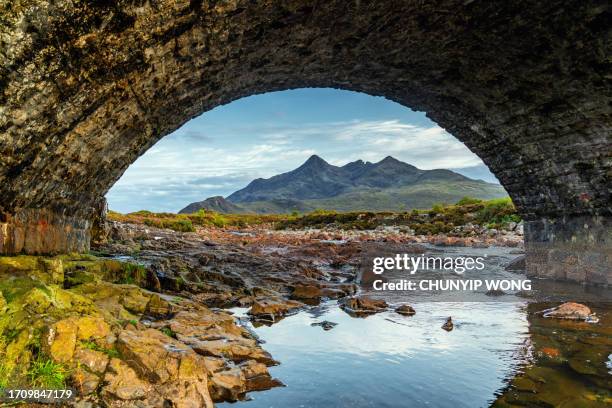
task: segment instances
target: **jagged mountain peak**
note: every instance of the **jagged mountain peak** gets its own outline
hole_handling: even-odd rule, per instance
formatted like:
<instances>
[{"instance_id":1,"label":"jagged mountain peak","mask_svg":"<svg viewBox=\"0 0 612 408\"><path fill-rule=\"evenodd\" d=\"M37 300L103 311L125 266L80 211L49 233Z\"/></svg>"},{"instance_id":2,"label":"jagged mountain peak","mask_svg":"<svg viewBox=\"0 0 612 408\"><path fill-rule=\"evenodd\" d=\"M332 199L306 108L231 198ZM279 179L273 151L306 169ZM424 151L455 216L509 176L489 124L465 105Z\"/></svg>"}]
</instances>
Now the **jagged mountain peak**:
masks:
<instances>
[{"instance_id":1,"label":"jagged mountain peak","mask_svg":"<svg viewBox=\"0 0 612 408\"><path fill-rule=\"evenodd\" d=\"M481 181L476 181L449 170L423 170L390 156L374 163L357 160L341 166L332 165L317 155L312 155L300 166L294 170L265 179L255 179L244 188L235 192L224 199L214 197L199 203L194 203L186 208L207 208L231 212L246 211L246 208L259 208L257 203L268 203L271 207L283 211L291 209L302 211L317 200L335 200L346 203L339 207L352 208L350 203L357 205L354 197L371 197L375 201L384 195L392 204L399 191L416 191L422 196L434 201L436 195L440 197L437 201L442 201L454 193L445 194L444 190L461 190L469 193L475 191L491 191L503 193L503 189ZM411 196L405 203L416 202Z\"/></svg>"},{"instance_id":2,"label":"jagged mountain peak","mask_svg":"<svg viewBox=\"0 0 612 408\"><path fill-rule=\"evenodd\" d=\"M304 162L302 166L309 165L329 165L329 163L316 154L313 154Z\"/></svg>"}]
</instances>

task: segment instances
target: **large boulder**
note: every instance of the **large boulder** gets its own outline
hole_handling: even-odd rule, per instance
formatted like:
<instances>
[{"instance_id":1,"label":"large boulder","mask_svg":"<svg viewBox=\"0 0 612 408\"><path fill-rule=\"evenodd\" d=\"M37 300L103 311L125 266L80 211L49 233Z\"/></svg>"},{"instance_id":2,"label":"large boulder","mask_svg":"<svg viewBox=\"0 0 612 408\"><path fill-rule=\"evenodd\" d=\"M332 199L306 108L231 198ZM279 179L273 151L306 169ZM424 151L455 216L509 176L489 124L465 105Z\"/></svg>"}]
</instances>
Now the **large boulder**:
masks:
<instances>
[{"instance_id":1,"label":"large boulder","mask_svg":"<svg viewBox=\"0 0 612 408\"><path fill-rule=\"evenodd\" d=\"M242 370L238 366L230 369L219 372L213 374L210 380L211 382L211 396L214 401L237 401L244 398L247 391L246 384L246 379Z\"/></svg>"},{"instance_id":2,"label":"large boulder","mask_svg":"<svg viewBox=\"0 0 612 408\"><path fill-rule=\"evenodd\" d=\"M214 401L236 401L244 399L246 392L267 390L274 387L283 386L282 382L271 377L265 364L257 362L253 360L248 360L240 364L231 368L213 373L210 382L211 395Z\"/></svg>"},{"instance_id":3,"label":"large boulder","mask_svg":"<svg viewBox=\"0 0 612 408\"><path fill-rule=\"evenodd\" d=\"M137 374L139 379L154 385L154 393L146 397L152 406L192 407L212 407L212 401L208 389L208 374L206 362L189 347L182 343L154 329L145 330L123 330L118 337L116 346L123 359Z\"/></svg>"},{"instance_id":4,"label":"large boulder","mask_svg":"<svg viewBox=\"0 0 612 408\"><path fill-rule=\"evenodd\" d=\"M267 351L258 346L255 340L231 338L225 338L214 340L200 340L193 338L187 338L179 336L178 338L183 342L193 348L193 350L202 355L227 359L235 363L239 363L244 361L251 360L265 364L269 366L278 364Z\"/></svg>"}]
</instances>

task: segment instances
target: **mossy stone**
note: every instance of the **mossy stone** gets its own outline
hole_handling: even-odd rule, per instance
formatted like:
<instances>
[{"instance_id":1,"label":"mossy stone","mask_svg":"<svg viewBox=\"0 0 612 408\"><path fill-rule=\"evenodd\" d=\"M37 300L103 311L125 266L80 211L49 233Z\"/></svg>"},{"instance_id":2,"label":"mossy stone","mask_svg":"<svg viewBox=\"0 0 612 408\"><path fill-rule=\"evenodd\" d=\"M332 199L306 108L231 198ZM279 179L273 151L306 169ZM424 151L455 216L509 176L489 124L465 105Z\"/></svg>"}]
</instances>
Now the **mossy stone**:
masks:
<instances>
[{"instance_id":1,"label":"mossy stone","mask_svg":"<svg viewBox=\"0 0 612 408\"><path fill-rule=\"evenodd\" d=\"M48 346L47 350L50 357L55 361L61 363L65 363L71 360L74 354L77 340L77 333L78 329L75 318L69 318L57 322L50 328L46 337Z\"/></svg>"},{"instance_id":2,"label":"mossy stone","mask_svg":"<svg viewBox=\"0 0 612 408\"><path fill-rule=\"evenodd\" d=\"M99 339L104 338L111 333L110 326L106 323L104 319L100 317L87 316L78 319L76 323L78 330L77 338L80 340Z\"/></svg>"},{"instance_id":3,"label":"mossy stone","mask_svg":"<svg viewBox=\"0 0 612 408\"><path fill-rule=\"evenodd\" d=\"M30 313L39 315L45 313L52 305L51 293L45 288L32 288L26 295L22 302L25 309Z\"/></svg>"},{"instance_id":4,"label":"mossy stone","mask_svg":"<svg viewBox=\"0 0 612 408\"><path fill-rule=\"evenodd\" d=\"M46 258L41 258L40 261L43 270L48 274L49 278L49 283L57 284L62 285L64 281L64 266L63 262L61 258L54 258L50 259Z\"/></svg>"}]
</instances>

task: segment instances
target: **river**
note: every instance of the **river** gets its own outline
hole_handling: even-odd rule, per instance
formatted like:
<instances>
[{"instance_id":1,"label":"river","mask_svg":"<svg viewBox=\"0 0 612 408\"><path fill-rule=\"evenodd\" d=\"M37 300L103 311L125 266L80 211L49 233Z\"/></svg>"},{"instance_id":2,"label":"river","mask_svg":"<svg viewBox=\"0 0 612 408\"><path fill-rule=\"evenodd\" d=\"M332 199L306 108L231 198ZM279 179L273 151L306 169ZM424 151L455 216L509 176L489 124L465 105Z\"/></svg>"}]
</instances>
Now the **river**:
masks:
<instances>
[{"instance_id":1,"label":"river","mask_svg":"<svg viewBox=\"0 0 612 408\"><path fill-rule=\"evenodd\" d=\"M249 394L249 399L234 406L248 408L323 407L467 407L488 407L507 389L511 380L525 368L534 364L528 307L537 298L540 303L550 290L547 286L538 290L536 281L533 296L517 296L510 294L494 299L481 293L472 298L479 301L436 301L432 294L396 292L375 292L364 287L363 294L386 299L391 304L409 302L417 312L414 316L402 316L390 310L364 318L353 318L340 309L335 301L328 301L286 318L271 326L255 326L246 319L240 319L266 343L262 346L282 364L271 369L271 374L287 386ZM444 248L445 255L486 256L486 278L525 278L504 270L503 265L516 256L510 248L462 248ZM559 295L575 298L575 292L585 296L583 287L564 284L556 293L571 293ZM452 316L455 326L450 333L440 328L448 316ZM333 322L338 325L328 331L312 324L325 320ZM247 309L232 309L237 317L244 316ZM609 319L599 324L609 325ZM600 406L597 400L592 406Z\"/></svg>"}]
</instances>

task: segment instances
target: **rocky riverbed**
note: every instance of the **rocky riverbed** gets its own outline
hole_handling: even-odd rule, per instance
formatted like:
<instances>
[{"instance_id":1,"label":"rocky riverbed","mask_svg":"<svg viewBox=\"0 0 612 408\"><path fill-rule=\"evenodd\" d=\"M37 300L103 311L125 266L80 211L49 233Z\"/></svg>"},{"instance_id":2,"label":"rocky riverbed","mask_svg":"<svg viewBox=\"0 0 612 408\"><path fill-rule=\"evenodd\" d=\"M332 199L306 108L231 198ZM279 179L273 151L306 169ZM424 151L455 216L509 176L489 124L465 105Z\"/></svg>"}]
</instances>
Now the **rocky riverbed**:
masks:
<instances>
[{"instance_id":1,"label":"rocky riverbed","mask_svg":"<svg viewBox=\"0 0 612 408\"><path fill-rule=\"evenodd\" d=\"M48 257L0 257L0 308L3 312L0 319L2 364L0 371L0 386L69 386L77 390L79 407L107 406L112 407L208 407L217 402L242 400L248 393L283 386L283 378L274 378L270 371L279 363L260 340L255 328L269 326L303 311L311 310L323 302L338 302L352 317L391 311L409 317L414 314L408 305L391 305L384 300L364 297L356 283L357 271L364 246L370 243L397 244L415 251L434 245L440 248L510 246L516 257L520 255L522 237L516 227L506 231L482 231L462 237L434 236L416 236L410 232L388 227L370 231L314 230L296 231L278 231L261 228L227 229L203 228L194 233L182 233L140 225L115 223L111 225L108 242L98 247L93 255ZM56 384L51 384L45 374L34 369L38 365L48 364L54 369ZM314 322L325 331L337 331L335 321ZM231 308L242 308L246 313L237 317ZM504 398L505 406L522 406ZM610 346L609 336L600 344Z\"/></svg>"}]
</instances>

